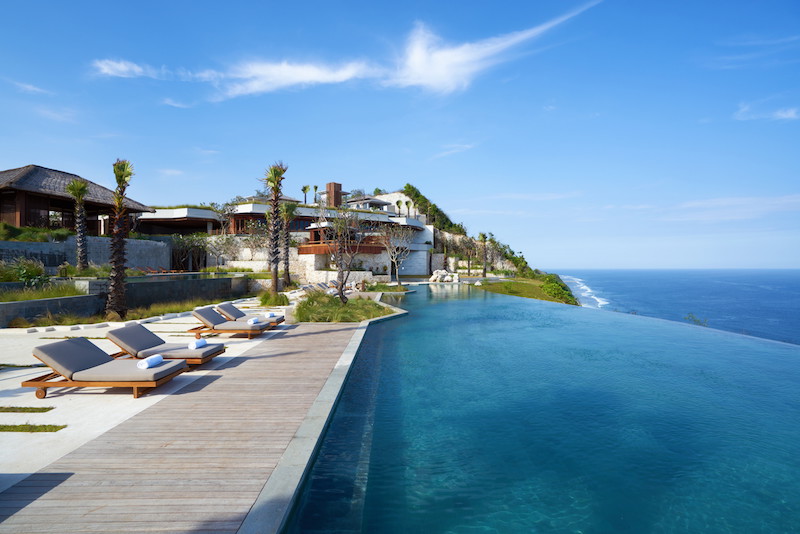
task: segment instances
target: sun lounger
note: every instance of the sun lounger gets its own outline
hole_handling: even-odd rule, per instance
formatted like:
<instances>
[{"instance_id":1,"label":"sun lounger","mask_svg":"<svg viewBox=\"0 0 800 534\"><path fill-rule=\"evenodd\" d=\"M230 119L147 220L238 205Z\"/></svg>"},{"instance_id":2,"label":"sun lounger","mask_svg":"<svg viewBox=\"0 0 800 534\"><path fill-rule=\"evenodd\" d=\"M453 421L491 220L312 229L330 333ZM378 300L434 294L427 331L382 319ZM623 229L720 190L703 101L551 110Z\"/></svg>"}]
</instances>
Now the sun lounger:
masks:
<instances>
[{"instance_id":1,"label":"sun lounger","mask_svg":"<svg viewBox=\"0 0 800 534\"><path fill-rule=\"evenodd\" d=\"M246 321L252 318L256 318L263 322L268 322L273 327L285 321L284 315L275 313L272 317L265 314L252 314L250 315L246 314L234 305L230 303L224 303L216 306L216 311L231 321Z\"/></svg>"},{"instance_id":2,"label":"sun lounger","mask_svg":"<svg viewBox=\"0 0 800 534\"><path fill-rule=\"evenodd\" d=\"M42 399L46 397L47 389L53 387L132 387L134 398L138 398L146 391L167 382L187 369L187 364L183 361L166 361L147 369L137 368L137 359L115 359L85 338L71 338L37 347L33 350L33 355L51 368L53 372L21 383L22 387L36 387L36 397Z\"/></svg>"},{"instance_id":3,"label":"sun lounger","mask_svg":"<svg viewBox=\"0 0 800 534\"><path fill-rule=\"evenodd\" d=\"M247 334L248 339L260 334L271 327L270 323L266 322L261 322L254 324L250 324L246 321L230 321L215 311L210 307L196 309L192 312L193 316L202 322L203 325L188 330L188 332L193 333L198 340L202 333L236 333Z\"/></svg>"},{"instance_id":4,"label":"sun lounger","mask_svg":"<svg viewBox=\"0 0 800 534\"><path fill-rule=\"evenodd\" d=\"M136 358L144 358L160 353L165 359L176 360L183 360L190 365L200 365L225 352L224 344L208 344L202 347L192 349L185 343L167 343L158 336L140 324L134 324L125 327L109 331L106 336L124 351L123 354L128 354Z\"/></svg>"}]
</instances>

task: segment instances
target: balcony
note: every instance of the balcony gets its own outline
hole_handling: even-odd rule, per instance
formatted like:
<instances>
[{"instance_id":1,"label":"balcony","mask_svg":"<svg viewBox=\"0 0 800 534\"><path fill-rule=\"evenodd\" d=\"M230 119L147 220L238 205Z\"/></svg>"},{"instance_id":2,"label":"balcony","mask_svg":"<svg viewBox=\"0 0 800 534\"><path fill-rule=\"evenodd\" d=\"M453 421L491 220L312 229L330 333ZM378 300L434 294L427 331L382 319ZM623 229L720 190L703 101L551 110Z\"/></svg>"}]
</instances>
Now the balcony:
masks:
<instances>
[{"instance_id":1,"label":"balcony","mask_svg":"<svg viewBox=\"0 0 800 534\"><path fill-rule=\"evenodd\" d=\"M310 241L299 245L298 246L298 254L330 254L332 242L328 241ZM356 253L363 254L379 254L384 251L384 247L375 240L369 238L356 246Z\"/></svg>"}]
</instances>

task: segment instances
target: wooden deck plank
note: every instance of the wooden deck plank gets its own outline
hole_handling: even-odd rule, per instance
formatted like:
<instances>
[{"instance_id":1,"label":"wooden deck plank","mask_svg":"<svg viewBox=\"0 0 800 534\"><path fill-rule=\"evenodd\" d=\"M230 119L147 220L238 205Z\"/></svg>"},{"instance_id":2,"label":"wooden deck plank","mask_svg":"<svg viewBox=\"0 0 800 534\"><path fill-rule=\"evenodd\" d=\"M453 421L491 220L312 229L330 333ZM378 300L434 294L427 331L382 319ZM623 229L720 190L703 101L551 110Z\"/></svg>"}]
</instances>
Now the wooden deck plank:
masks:
<instances>
[{"instance_id":1,"label":"wooden deck plank","mask_svg":"<svg viewBox=\"0 0 800 534\"><path fill-rule=\"evenodd\" d=\"M356 330L357 325L302 324L284 329L279 335L263 341L240 357L233 358L185 387L0 494L0 532L235 532L251 507Z\"/></svg>"}]
</instances>

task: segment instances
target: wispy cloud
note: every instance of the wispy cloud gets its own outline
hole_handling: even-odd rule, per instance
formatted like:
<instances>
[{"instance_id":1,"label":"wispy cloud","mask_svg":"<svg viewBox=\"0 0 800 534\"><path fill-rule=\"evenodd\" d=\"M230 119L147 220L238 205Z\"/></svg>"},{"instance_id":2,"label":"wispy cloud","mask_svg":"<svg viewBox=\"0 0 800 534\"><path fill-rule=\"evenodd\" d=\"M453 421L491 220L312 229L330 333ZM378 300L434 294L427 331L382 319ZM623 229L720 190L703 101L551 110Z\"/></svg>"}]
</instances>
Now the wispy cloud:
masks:
<instances>
[{"instance_id":1,"label":"wispy cloud","mask_svg":"<svg viewBox=\"0 0 800 534\"><path fill-rule=\"evenodd\" d=\"M444 150L431 157L431 159L436 159L467 151L470 150L476 146L475 144L449 144L442 147Z\"/></svg>"},{"instance_id":2,"label":"wispy cloud","mask_svg":"<svg viewBox=\"0 0 800 534\"><path fill-rule=\"evenodd\" d=\"M220 151L219 150L211 149L207 149L199 147L195 147L195 151L200 154L208 156L209 155L215 155L220 153Z\"/></svg>"},{"instance_id":3,"label":"wispy cloud","mask_svg":"<svg viewBox=\"0 0 800 534\"><path fill-rule=\"evenodd\" d=\"M60 109L55 109L43 107L38 107L35 111L41 116L45 118L59 122L75 122L77 114L78 113L74 110L66 108Z\"/></svg>"},{"instance_id":4,"label":"wispy cloud","mask_svg":"<svg viewBox=\"0 0 800 534\"><path fill-rule=\"evenodd\" d=\"M663 220L678 221L721 222L759 219L775 213L800 211L800 194L771 197L726 197L685 202L675 207L670 215L665 216Z\"/></svg>"},{"instance_id":5,"label":"wispy cloud","mask_svg":"<svg viewBox=\"0 0 800 534\"><path fill-rule=\"evenodd\" d=\"M406 45L405 52L394 73L383 82L387 85L405 87L420 87L437 93L449 93L467 88L482 71L507 59L503 54L516 46L536 38L599 3L595 1L538 26L525 30L458 45L447 45L423 24L418 22L409 37Z\"/></svg>"},{"instance_id":6,"label":"wispy cloud","mask_svg":"<svg viewBox=\"0 0 800 534\"><path fill-rule=\"evenodd\" d=\"M147 65L142 65L126 60L103 59L93 60L92 65L96 74L110 77L133 78L140 77L159 78L163 77L167 72L165 69L159 70Z\"/></svg>"},{"instance_id":7,"label":"wispy cloud","mask_svg":"<svg viewBox=\"0 0 800 534\"><path fill-rule=\"evenodd\" d=\"M321 64L305 64L285 62L276 63L255 61L244 63L236 66L226 73L219 73L215 76L210 71L202 74L210 79L222 80L223 96L226 98L265 93L296 86L305 86L340 83L355 79L373 76L375 71L364 62L352 62L339 66L334 67Z\"/></svg>"},{"instance_id":8,"label":"wispy cloud","mask_svg":"<svg viewBox=\"0 0 800 534\"><path fill-rule=\"evenodd\" d=\"M165 98L162 100L162 104L173 107L182 109L186 109L191 107L191 105L179 102L174 100L170 98Z\"/></svg>"},{"instance_id":9,"label":"wispy cloud","mask_svg":"<svg viewBox=\"0 0 800 534\"><path fill-rule=\"evenodd\" d=\"M733 118L738 121L759 120L796 120L800 119L800 108L796 107L789 107L770 110L754 110L752 104L744 103L740 103L737 111L733 114Z\"/></svg>"},{"instance_id":10,"label":"wispy cloud","mask_svg":"<svg viewBox=\"0 0 800 534\"><path fill-rule=\"evenodd\" d=\"M725 51L737 52L732 54L724 53L713 57L708 64L711 68L727 70L748 68L775 67L798 62L797 51L800 47L800 35L794 35L783 37L753 37L741 38L718 43Z\"/></svg>"},{"instance_id":11,"label":"wispy cloud","mask_svg":"<svg viewBox=\"0 0 800 534\"><path fill-rule=\"evenodd\" d=\"M50 91L31 84L24 83L11 80L7 80L15 86L16 86L19 91L31 94L42 94L51 95L54 93Z\"/></svg>"}]
</instances>

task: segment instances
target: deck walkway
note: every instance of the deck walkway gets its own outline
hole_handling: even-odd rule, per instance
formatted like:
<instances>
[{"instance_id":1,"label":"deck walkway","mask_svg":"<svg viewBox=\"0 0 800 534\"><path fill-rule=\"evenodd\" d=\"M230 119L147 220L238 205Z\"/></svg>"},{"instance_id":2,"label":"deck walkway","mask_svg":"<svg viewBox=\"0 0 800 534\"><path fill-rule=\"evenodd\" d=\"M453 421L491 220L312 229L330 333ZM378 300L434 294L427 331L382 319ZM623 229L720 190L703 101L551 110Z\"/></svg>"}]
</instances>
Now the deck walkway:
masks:
<instances>
[{"instance_id":1,"label":"deck walkway","mask_svg":"<svg viewBox=\"0 0 800 534\"><path fill-rule=\"evenodd\" d=\"M287 325L283 331L200 378L0 494L0 532L26 533L109 532L209 532L236 533L358 328L358 324L311 324Z\"/></svg>"}]
</instances>

